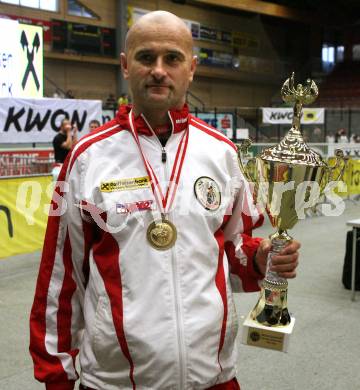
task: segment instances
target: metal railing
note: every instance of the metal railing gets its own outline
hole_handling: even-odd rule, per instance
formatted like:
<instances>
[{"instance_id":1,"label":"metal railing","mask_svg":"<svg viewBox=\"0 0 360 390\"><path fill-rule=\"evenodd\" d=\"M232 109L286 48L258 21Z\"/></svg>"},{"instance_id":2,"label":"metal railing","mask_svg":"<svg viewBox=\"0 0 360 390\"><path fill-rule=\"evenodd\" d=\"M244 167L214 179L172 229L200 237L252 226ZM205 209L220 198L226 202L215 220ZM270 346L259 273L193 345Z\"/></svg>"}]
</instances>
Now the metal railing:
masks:
<instances>
[{"instance_id":1,"label":"metal railing","mask_svg":"<svg viewBox=\"0 0 360 390\"><path fill-rule=\"evenodd\" d=\"M205 107L205 111L199 112L192 110L195 115L203 113L208 115L209 123L221 130L220 123L217 123L216 119L225 113L232 116L232 130L235 138L237 128L245 128L249 129L249 136L254 142L273 143L278 143L292 125L290 124L264 124L262 121L262 109L254 107ZM323 124L312 124L302 125L302 132L306 142L321 143L328 142L330 137L334 137L337 131L343 128L346 132L349 141L353 141L353 135L360 135L360 107L356 108L325 108L325 119Z\"/></svg>"}]
</instances>

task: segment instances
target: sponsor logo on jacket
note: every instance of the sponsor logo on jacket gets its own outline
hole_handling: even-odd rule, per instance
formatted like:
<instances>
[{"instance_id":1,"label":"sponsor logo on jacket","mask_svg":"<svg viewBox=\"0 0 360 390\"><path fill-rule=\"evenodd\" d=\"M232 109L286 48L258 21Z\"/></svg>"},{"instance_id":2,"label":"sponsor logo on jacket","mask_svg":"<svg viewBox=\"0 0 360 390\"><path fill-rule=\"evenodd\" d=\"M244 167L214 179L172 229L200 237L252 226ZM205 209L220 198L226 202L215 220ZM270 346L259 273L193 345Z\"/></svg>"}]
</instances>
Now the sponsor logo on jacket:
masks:
<instances>
[{"instance_id":1,"label":"sponsor logo on jacket","mask_svg":"<svg viewBox=\"0 0 360 390\"><path fill-rule=\"evenodd\" d=\"M112 192L129 190L133 190L150 187L150 179L147 175L143 177L133 178L122 179L109 181L105 182L101 182L100 189L101 192Z\"/></svg>"},{"instance_id":2,"label":"sponsor logo on jacket","mask_svg":"<svg viewBox=\"0 0 360 390\"><path fill-rule=\"evenodd\" d=\"M128 203L117 203L116 206L116 211L118 214L122 214L133 213L139 211L153 210L154 208L154 204L153 200L147 200L143 201L139 201Z\"/></svg>"}]
</instances>

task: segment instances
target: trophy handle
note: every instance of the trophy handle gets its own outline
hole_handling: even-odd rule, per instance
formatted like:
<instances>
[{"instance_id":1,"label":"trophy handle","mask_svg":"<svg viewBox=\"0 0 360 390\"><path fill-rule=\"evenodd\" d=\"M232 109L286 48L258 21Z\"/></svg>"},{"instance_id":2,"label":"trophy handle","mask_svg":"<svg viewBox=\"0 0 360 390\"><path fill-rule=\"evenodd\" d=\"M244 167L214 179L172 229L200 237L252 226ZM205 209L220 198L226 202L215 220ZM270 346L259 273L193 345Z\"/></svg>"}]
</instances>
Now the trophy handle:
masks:
<instances>
[{"instance_id":1,"label":"trophy handle","mask_svg":"<svg viewBox=\"0 0 360 390\"><path fill-rule=\"evenodd\" d=\"M250 165L250 163L254 163L255 159L254 158L249 160L246 166L244 165L243 160L243 156L248 153L248 151L251 145L251 140L249 139L244 139L241 144L237 144L236 143L239 166L241 171L248 181L253 182L255 182L255 178L251 169L249 169Z\"/></svg>"},{"instance_id":2,"label":"trophy handle","mask_svg":"<svg viewBox=\"0 0 360 390\"><path fill-rule=\"evenodd\" d=\"M329 176L328 181L336 181L340 180L343 176L346 166L346 159L342 150L340 149L336 149L335 152L336 164L332 167L328 167L329 171ZM340 168L340 170L336 178L334 177L335 173L338 168Z\"/></svg>"},{"instance_id":3,"label":"trophy handle","mask_svg":"<svg viewBox=\"0 0 360 390\"><path fill-rule=\"evenodd\" d=\"M336 157L335 165L331 167L327 165L326 168L326 172L322 178L321 182L320 183L320 192L322 195L327 184L333 181L337 181L341 179L343 176L346 166L348 158L344 156L343 150L337 149L335 151L335 159ZM336 171L340 168L339 172L338 172L336 176Z\"/></svg>"}]
</instances>

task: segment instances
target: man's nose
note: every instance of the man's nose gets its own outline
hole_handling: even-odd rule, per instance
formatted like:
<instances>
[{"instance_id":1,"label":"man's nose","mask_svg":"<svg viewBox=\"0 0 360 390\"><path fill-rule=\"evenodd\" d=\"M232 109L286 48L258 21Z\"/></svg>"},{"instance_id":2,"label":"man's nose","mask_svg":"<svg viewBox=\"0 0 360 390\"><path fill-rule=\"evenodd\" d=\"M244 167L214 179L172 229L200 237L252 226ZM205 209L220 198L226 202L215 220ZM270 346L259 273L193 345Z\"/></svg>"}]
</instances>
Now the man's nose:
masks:
<instances>
[{"instance_id":1,"label":"man's nose","mask_svg":"<svg viewBox=\"0 0 360 390\"><path fill-rule=\"evenodd\" d=\"M160 79L166 76L166 71L164 62L162 58L160 57L158 57L152 68L151 72L152 76L156 79Z\"/></svg>"}]
</instances>

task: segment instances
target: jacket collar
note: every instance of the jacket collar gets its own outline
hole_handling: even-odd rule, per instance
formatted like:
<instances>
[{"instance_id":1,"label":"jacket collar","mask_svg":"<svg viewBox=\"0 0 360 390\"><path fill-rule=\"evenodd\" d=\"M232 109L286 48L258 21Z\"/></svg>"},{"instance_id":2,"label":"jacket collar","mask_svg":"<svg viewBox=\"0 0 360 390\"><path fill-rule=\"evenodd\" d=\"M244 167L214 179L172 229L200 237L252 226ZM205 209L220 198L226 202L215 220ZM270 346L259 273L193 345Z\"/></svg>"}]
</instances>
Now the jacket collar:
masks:
<instances>
[{"instance_id":1,"label":"jacket collar","mask_svg":"<svg viewBox=\"0 0 360 390\"><path fill-rule=\"evenodd\" d=\"M178 110L176 109L172 109L167 112L169 116L173 126L172 133L177 133L182 131L186 129L188 124L189 116L189 112L188 105L184 104L182 108ZM115 118L118 124L124 129L130 129L129 120L129 114L132 108L132 105L121 105L117 113ZM138 116L134 118L134 122L137 132L144 135L151 136L153 135L153 133L147 122L145 117L141 113Z\"/></svg>"}]
</instances>

